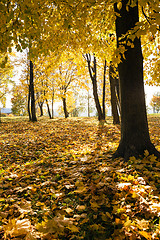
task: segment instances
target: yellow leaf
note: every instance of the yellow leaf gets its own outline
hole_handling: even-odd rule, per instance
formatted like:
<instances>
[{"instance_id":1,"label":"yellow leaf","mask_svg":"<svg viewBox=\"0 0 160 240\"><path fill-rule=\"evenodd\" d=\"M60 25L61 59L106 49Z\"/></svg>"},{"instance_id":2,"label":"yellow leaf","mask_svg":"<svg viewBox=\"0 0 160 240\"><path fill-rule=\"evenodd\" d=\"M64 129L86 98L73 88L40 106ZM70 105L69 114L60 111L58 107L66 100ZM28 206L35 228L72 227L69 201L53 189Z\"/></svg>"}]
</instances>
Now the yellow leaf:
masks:
<instances>
[{"instance_id":1,"label":"yellow leaf","mask_svg":"<svg viewBox=\"0 0 160 240\"><path fill-rule=\"evenodd\" d=\"M130 181L134 180L134 176L130 175L128 177L129 182Z\"/></svg>"},{"instance_id":2,"label":"yellow leaf","mask_svg":"<svg viewBox=\"0 0 160 240\"><path fill-rule=\"evenodd\" d=\"M139 195L135 192L133 192L132 197L133 198L137 198L138 196Z\"/></svg>"},{"instance_id":3,"label":"yellow leaf","mask_svg":"<svg viewBox=\"0 0 160 240\"><path fill-rule=\"evenodd\" d=\"M117 3L117 7L120 11L122 7L122 2L118 2L120 3Z\"/></svg>"},{"instance_id":4,"label":"yellow leaf","mask_svg":"<svg viewBox=\"0 0 160 240\"><path fill-rule=\"evenodd\" d=\"M136 219L138 220L136 220L137 222L138 228L142 230L144 230L148 229L149 225L149 221L143 219L141 220Z\"/></svg>"},{"instance_id":5,"label":"yellow leaf","mask_svg":"<svg viewBox=\"0 0 160 240\"><path fill-rule=\"evenodd\" d=\"M5 201L5 198L0 198L0 202L1 202Z\"/></svg>"},{"instance_id":6,"label":"yellow leaf","mask_svg":"<svg viewBox=\"0 0 160 240\"><path fill-rule=\"evenodd\" d=\"M41 206L45 204L42 202L38 202L37 201L36 206Z\"/></svg>"},{"instance_id":7,"label":"yellow leaf","mask_svg":"<svg viewBox=\"0 0 160 240\"><path fill-rule=\"evenodd\" d=\"M117 225L121 223L121 219L117 218L115 218L115 224Z\"/></svg>"},{"instance_id":8,"label":"yellow leaf","mask_svg":"<svg viewBox=\"0 0 160 240\"><path fill-rule=\"evenodd\" d=\"M83 205L79 205L75 208L79 211L84 211L86 207Z\"/></svg>"},{"instance_id":9,"label":"yellow leaf","mask_svg":"<svg viewBox=\"0 0 160 240\"><path fill-rule=\"evenodd\" d=\"M145 149L144 154L145 157L149 156L149 154L148 150L146 150Z\"/></svg>"},{"instance_id":10,"label":"yellow leaf","mask_svg":"<svg viewBox=\"0 0 160 240\"><path fill-rule=\"evenodd\" d=\"M99 205L94 201L90 201L91 207L92 209L97 208L99 208Z\"/></svg>"},{"instance_id":11,"label":"yellow leaf","mask_svg":"<svg viewBox=\"0 0 160 240\"><path fill-rule=\"evenodd\" d=\"M127 219L125 223L124 224L125 227L129 227L131 224L131 219L130 221L128 216Z\"/></svg>"},{"instance_id":12,"label":"yellow leaf","mask_svg":"<svg viewBox=\"0 0 160 240\"><path fill-rule=\"evenodd\" d=\"M73 192L77 193L83 193L87 191L86 187L82 186L81 186L79 187L78 188L78 189Z\"/></svg>"},{"instance_id":13,"label":"yellow leaf","mask_svg":"<svg viewBox=\"0 0 160 240\"><path fill-rule=\"evenodd\" d=\"M151 240L152 238L150 234L144 231L140 231L139 234L147 239L147 240Z\"/></svg>"},{"instance_id":14,"label":"yellow leaf","mask_svg":"<svg viewBox=\"0 0 160 240\"><path fill-rule=\"evenodd\" d=\"M66 208L65 211L69 214L73 212L74 211L70 208Z\"/></svg>"},{"instance_id":15,"label":"yellow leaf","mask_svg":"<svg viewBox=\"0 0 160 240\"><path fill-rule=\"evenodd\" d=\"M11 219L5 227L4 225L4 230L6 234L7 235L13 237L19 236L22 235L27 235L27 234L31 229L31 222L27 219L18 220L16 219Z\"/></svg>"},{"instance_id":16,"label":"yellow leaf","mask_svg":"<svg viewBox=\"0 0 160 240\"><path fill-rule=\"evenodd\" d=\"M108 212L106 212L106 214L108 217L112 219L112 217L110 213Z\"/></svg>"},{"instance_id":17,"label":"yellow leaf","mask_svg":"<svg viewBox=\"0 0 160 240\"><path fill-rule=\"evenodd\" d=\"M66 227L73 232L78 232L79 230L79 228L78 227L74 225L69 225L71 226Z\"/></svg>"}]
</instances>

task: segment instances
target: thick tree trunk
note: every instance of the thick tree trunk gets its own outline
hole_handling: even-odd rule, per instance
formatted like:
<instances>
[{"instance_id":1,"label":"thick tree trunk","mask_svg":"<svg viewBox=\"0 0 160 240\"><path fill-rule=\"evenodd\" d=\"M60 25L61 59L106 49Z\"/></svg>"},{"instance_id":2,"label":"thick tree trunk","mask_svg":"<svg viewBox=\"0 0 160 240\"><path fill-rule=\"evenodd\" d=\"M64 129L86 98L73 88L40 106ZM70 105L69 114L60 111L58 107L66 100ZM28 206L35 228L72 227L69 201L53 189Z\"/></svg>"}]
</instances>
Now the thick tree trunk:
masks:
<instances>
[{"instance_id":1,"label":"thick tree trunk","mask_svg":"<svg viewBox=\"0 0 160 240\"><path fill-rule=\"evenodd\" d=\"M114 69L112 65L112 63L110 63L109 70L109 78L110 84L111 100L111 105L113 120L113 124L120 124L120 121L118 111L118 102L116 94L116 83L117 79L114 76Z\"/></svg>"},{"instance_id":2,"label":"thick tree trunk","mask_svg":"<svg viewBox=\"0 0 160 240\"><path fill-rule=\"evenodd\" d=\"M148 150L150 154L154 154L160 157L160 153L156 150L153 144L151 143L149 134L147 118L145 102L145 98L143 76L143 60L141 48L141 43L139 38L135 38L134 43L133 49L125 44L127 50L125 53L125 57L119 65L118 67L120 80L121 109L121 140L118 148L114 156L115 157L124 157L126 161L131 156L138 156L143 154L146 149ZM124 34L125 34L132 28L134 28L135 24L139 21L138 12L138 4L134 7L126 10L126 6L129 0L122 0L122 7L119 11L116 4L114 5L115 9L115 13L122 15L120 16L116 15L116 22L117 44L118 48L124 39L120 40L119 38Z\"/></svg>"},{"instance_id":3,"label":"thick tree trunk","mask_svg":"<svg viewBox=\"0 0 160 240\"><path fill-rule=\"evenodd\" d=\"M33 77L33 64L31 60L30 61L30 89L31 103L31 121L37 121L36 115L35 100L34 88Z\"/></svg>"},{"instance_id":4,"label":"thick tree trunk","mask_svg":"<svg viewBox=\"0 0 160 240\"><path fill-rule=\"evenodd\" d=\"M63 107L65 118L68 118L69 116L69 114L67 110L66 98L64 97L62 97Z\"/></svg>"}]
</instances>

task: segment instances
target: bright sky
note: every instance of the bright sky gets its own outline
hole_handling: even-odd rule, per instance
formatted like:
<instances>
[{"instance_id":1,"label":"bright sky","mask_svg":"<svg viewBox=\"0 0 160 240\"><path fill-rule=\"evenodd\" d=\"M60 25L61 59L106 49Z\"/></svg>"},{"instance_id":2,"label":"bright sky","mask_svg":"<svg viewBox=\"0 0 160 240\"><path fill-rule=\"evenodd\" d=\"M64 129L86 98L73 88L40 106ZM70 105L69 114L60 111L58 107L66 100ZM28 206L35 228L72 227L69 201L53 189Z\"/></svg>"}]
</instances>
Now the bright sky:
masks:
<instances>
[{"instance_id":1,"label":"bright sky","mask_svg":"<svg viewBox=\"0 0 160 240\"><path fill-rule=\"evenodd\" d=\"M154 94L158 92L160 92L160 86L156 87L158 86L151 86L145 85L145 89L146 99L146 105L150 105L150 102L153 95Z\"/></svg>"}]
</instances>

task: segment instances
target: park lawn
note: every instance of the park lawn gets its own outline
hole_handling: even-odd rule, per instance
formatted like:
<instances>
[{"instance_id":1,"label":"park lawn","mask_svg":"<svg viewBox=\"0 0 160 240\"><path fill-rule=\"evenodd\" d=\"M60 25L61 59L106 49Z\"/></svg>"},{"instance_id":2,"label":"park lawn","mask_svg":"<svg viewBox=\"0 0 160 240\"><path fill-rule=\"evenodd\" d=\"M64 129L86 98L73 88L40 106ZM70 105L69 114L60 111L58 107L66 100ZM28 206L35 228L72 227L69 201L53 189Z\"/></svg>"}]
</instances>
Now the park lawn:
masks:
<instances>
[{"instance_id":1,"label":"park lawn","mask_svg":"<svg viewBox=\"0 0 160 240\"><path fill-rule=\"evenodd\" d=\"M132 157L126 164L121 158L113 160L111 158L118 145L120 138L120 126L116 126L112 124L112 120L109 116L105 124L99 124L95 118L68 118L70 119L56 118L52 120L44 118L39 119L37 123L31 123L25 118L3 118L1 123L0 152L0 239L22 239L31 240L38 239L47 240L70 239L103 240L112 239L119 240L127 239L131 240L142 239L160 239L160 223L159 219L160 207L160 162L153 156L149 156L146 150L144 156L138 159ZM159 130L160 122L160 115L153 115L149 117L149 126L151 138L157 149L160 150L160 134Z\"/></svg>"}]
</instances>

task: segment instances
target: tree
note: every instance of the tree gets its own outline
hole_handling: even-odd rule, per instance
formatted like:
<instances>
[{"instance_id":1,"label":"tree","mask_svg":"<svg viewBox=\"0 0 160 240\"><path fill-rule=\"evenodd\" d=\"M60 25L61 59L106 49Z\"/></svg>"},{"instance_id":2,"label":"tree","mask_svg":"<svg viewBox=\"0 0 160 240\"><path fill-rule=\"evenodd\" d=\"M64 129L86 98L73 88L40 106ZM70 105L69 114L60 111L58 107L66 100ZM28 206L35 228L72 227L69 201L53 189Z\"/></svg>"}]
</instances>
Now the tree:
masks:
<instances>
[{"instance_id":1,"label":"tree","mask_svg":"<svg viewBox=\"0 0 160 240\"><path fill-rule=\"evenodd\" d=\"M0 101L4 107L6 103L6 94L10 92L10 85L14 82L11 79L13 75L13 64L12 66L10 58L8 54L9 53L5 54L0 53Z\"/></svg>"},{"instance_id":2,"label":"tree","mask_svg":"<svg viewBox=\"0 0 160 240\"><path fill-rule=\"evenodd\" d=\"M109 68L109 76L110 84L111 100L111 105L113 120L113 124L120 124L119 114L120 110L118 107L119 105L119 80L116 75L114 67L111 61Z\"/></svg>"},{"instance_id":3,"label":"tree","mask_svg":"<svg viewBox=\"0 0 160 240\"><path fill-rule=\"evenodd\" d=\"M102 0L96 1L71 1L57 0L55 1L37 0L30 2L17 0L7 4L3 0L0 4L4 10L3 15L3 21L0 22L0 28L2 35L0 39L0 46L3 51L10 47L13 40L19 50L29 45L28 39L32 39L32 47L31 52L33 56L39 56L43 53L48 54L52 51L56 51L57 55L67 49L78 49L82 48L84 52L92 52L97 53L98 51L107 55L107 49L110 54L111 45L107 44L106 39L107 31L114 31L113 27L113 23L116 17L116 30L119 56L118 54L113 61L114 64L119 63L118 71L119 70L121 94L122 130L122 136L119 148L115 156L123 156L127 159L131 155L140 155L146 148L151 153L159 154L151 144L148 129L144 96L143 75L143 62L141 48L141 43L139 37L149 33L154 36L160 31L159 24L159 1L147 0L149 1L139 0L139 4L142 20L139 22L137 0L130 1L126 0L110 0L106 1ZM115 12L112 9L115 2L114 6Z\"/></svg>"},{"instance_id":4,"label":"tree","mask_svg":"<svg viewBox=\"0 0 160 240\"><path fill-rule=\"evenodd\" d=\"M53 107L55 95L55 86L54 73L54 69L56 65L57 62L53 53L49 56L43 56L43 55L35 61L35 70L34 68L35 76L35 89L38 105L40 107L41 117L43 114L43 108L45 101L47 106L48 112L48 114L51 120L54 116L54 111ZM50 109L50 101L51 103L51 112Z\"/></svg>"},{"instance_id":5,"label":"tree","mask_svg":"<svg viewBox=\"0 0 160 240\"><path fill-rule=\"evenodd\" d=\"M35 99L34 84L33 68L33 63L30 59L29 64L30 75L29 82L29 93L28 104L30 104L29 109L30 107L30 112L29 116L31 121L33 122L37 121L36 112L35 103Z\"/></svg>"},{"instance_id":6,"label":"tree","mask_svg":"<svg viewBox=\"0 0 160 240\"><path fill-rule=\"evenodd\" d=\"M26 96L22 88L21 89L21 85L15 85L12 90L12 95L13 97L11 98L12 108L12 113L15 115L26 115L27 111L26 104L27 106Z\"/></svg>"},{"instance_id":7,"label":"tree","mask_svg":"<svg viewBox=\"0 0 160 240\"><path fill-rule=\"evenodd\" d=\"M156 93L158 94L154 94L151 100L150 104L153 108L153 112L156 113L156 112L159 113L160 109L160 93Z\"/></svg>"},{"instance_id":8,"label":"tree","mask_svg":"<svg viewBox=\"0 0 160 240\"><path fill-rule=\"evenodd\" d=\"M115 4L114 6L116 17L116 23L117 45L118 48L125 47L126 50L118 66L120 81L121 108L121 140L118 148L113 157L124 157L127 161L131 155L138 156L143 154L146 149L148 150L150 154L154 154L160 157L160 153L156 150L153 144L151 143L149 134L147 118L145 102L144 86L143 79L143 60L141 48L141 43L140 38L135 36L133 41L133 45L128 44L129 40L127 37L127 32L134 28L139 21L138 10L138 4L137 0L134 6L128 6L128 0L122 0L122 5Z\"/></svg>"},{"instance_id":9,"label":"tree","mask_svg":"<svg viewBox=\"0 0 160 240\"><path fill-rule=\"evenodd\" d=\"M85 69L84 70L85 65L83 65L78 56L76 57L73 51L73 53L65 51L61 56L61 60L60 58L59 64L55 70L55 72L54 77L56 81L57 89L59 90L59 94L57 94L62 100L64 114L65 118L69 118L69 112L71 112L75 107L74 89L78 86L79 87L86 87L85 82L84 84L83 80ZM67 99L68 101L68 102L72 103L72 107L69 111L67 108Z\"/></svg>"},{"instance_id":10,"label":"tree","mask_svg":"<svg viewBox=\"0 0 160 240\"><path fill-rule=\"evenodd\" d=\"M85 54L84 57L86 59L88 66L89 74L92 82L93 90L93 94L97 111L98 115L98 121L105 120L105 94L106 76L106 59L104 65L103 83L102 103L102 108L101 106L98 94L97 77L97 66L96 57L97 56L93 55L93 66L91 66L92 59L90 54Z\"/></svg>"}]
</instances>

